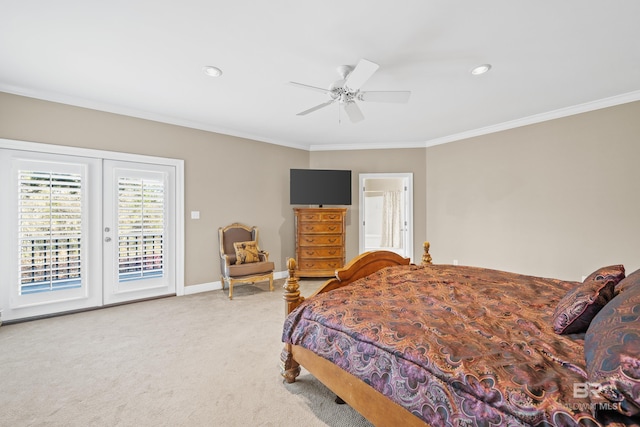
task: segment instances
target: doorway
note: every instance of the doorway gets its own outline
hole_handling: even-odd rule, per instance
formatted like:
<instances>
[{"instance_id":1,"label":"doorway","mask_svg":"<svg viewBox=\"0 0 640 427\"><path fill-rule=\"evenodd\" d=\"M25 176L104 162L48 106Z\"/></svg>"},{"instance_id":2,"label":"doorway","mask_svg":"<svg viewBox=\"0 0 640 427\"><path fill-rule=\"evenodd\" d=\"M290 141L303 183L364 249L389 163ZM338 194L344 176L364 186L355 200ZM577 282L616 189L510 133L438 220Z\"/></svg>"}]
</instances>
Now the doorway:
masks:
<instances>
[{"instance_id":1,"label":"doorway","mask_svg":"<svg viewBox=\"0 0 640 427\"><path fill-rule=\"evenodd\" d=\"M377 173L373 174L359 174L360 187L359 210L360 229L359 247L360 253L375 250L386 250L394 252L404 257L413 258L413 229L412 208L413 202L412 173Z\"/></svg>"},{"instance_id":2,"label":"doorway","mask_svg":"<svg viewBox=\"0 0 640 427\"><path fill-rule=\"evenodd\" d=\"M0 211L0 229L4 237L0 243L0 265L3 275L0 285L0 310L5 321L73 311L177 293L178 249L178 224L176 165L128 161L46 152L3 149L0 144L0 179L3 184ZM79 150L85 154L99 154L91 150Z\"/></svg>"}]
</instances>

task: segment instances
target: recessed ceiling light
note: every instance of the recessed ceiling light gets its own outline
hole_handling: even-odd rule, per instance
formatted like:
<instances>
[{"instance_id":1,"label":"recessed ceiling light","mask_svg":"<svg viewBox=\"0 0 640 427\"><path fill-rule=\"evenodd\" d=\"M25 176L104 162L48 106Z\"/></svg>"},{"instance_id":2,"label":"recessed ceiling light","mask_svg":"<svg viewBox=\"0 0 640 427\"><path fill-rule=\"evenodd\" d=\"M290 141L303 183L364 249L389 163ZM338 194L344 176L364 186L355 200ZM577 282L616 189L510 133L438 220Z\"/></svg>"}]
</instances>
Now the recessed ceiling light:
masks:
<instances>
[{"instance_id":1,"label":"recessed ceiling light","mask_svg":"<svg viewBox=\"0 0 640 427\"><path fill-rule=\"evenodd\" d=\"M212 66L207 66L203 67L203 72L207 75L213 77L218 77L222 75L222 70L219 68Z\"/></svg>"},{"instance_id":2,"label":"recessed ceiling light","mask_svg":"<svg viewBox=\"0 0 640 427\"><path fill-rule=\"evenodd\" d=\"M475 75L479 75L483 74L487 72L491 69L491 65L489 64L483 64L476 67L471 70L471 74Z\"/></svg>"}]
</instances>

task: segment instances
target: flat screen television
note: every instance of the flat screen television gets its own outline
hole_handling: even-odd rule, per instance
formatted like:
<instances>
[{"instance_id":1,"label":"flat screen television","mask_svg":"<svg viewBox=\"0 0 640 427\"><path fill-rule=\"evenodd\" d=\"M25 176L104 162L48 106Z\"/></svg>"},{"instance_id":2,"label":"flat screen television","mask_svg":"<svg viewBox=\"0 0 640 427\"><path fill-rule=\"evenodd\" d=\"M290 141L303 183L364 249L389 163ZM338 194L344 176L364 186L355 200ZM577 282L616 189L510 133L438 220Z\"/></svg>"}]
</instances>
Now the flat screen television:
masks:
<instances>
[{"instance_id":1,"label":"flat screen television","mask_svg":"<svg viewBox=\"0 0 640 427\"><path fill-rule=\"evenodd\" d=\"M290 204L295 205L330 205L351 205L351 170L302 169L290 169Z\"/></svg>"}]
</instances>

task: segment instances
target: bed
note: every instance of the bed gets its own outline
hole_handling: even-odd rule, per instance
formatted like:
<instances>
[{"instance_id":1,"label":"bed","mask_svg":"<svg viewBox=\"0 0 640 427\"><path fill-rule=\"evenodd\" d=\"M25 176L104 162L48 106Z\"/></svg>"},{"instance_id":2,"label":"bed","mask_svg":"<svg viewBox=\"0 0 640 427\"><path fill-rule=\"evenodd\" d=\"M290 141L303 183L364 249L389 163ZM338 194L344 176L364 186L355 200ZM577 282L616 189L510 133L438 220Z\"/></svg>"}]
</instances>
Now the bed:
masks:
<instances>
[{"instance_id":1,"label":"bed","mask_svg":"<svg viewBox=\"0 0 640 427\"><path fill-rule=\"evenodd\" d=\"M343 400L377 426L578 426L640 426L640 270L626 277L623 265L612 265L597 270L581 283L465 266L433 265L426 242L422 265L414 265L407 259L386 251L369 252L356 257L307 299L300 295L294 260L288 260L289 277L284 285L285 315L282 338L281 373L287 383L295 382L302 366Z\"/></svg>"}]
</instances>

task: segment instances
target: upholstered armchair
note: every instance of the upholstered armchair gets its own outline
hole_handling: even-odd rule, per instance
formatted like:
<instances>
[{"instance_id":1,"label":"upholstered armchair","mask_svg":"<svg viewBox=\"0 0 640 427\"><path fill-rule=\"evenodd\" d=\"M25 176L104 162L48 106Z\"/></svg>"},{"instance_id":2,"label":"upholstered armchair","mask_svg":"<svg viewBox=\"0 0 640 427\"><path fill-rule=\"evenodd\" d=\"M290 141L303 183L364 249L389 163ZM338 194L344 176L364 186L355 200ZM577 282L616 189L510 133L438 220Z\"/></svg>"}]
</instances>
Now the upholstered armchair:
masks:
<instances>
[{"instance_id":1,"label":"upholstered armchair","mask_svg":"<svg viewBox=\"0 0 640 427\"><path fill-rule=\"evenodd\" d=\"M269 280L270 291L273 291L273 272L275 268L274 263L268 260L269 254L265 251L261 251L258 246L258 228L247 226L239 223L235 223L225 227L220 227L218 231L220 248L220 261L222 289L228 284L229 288L229 299L233 299L233 287L235 283L251 283Z\"/></svg>"}]
</instances>

